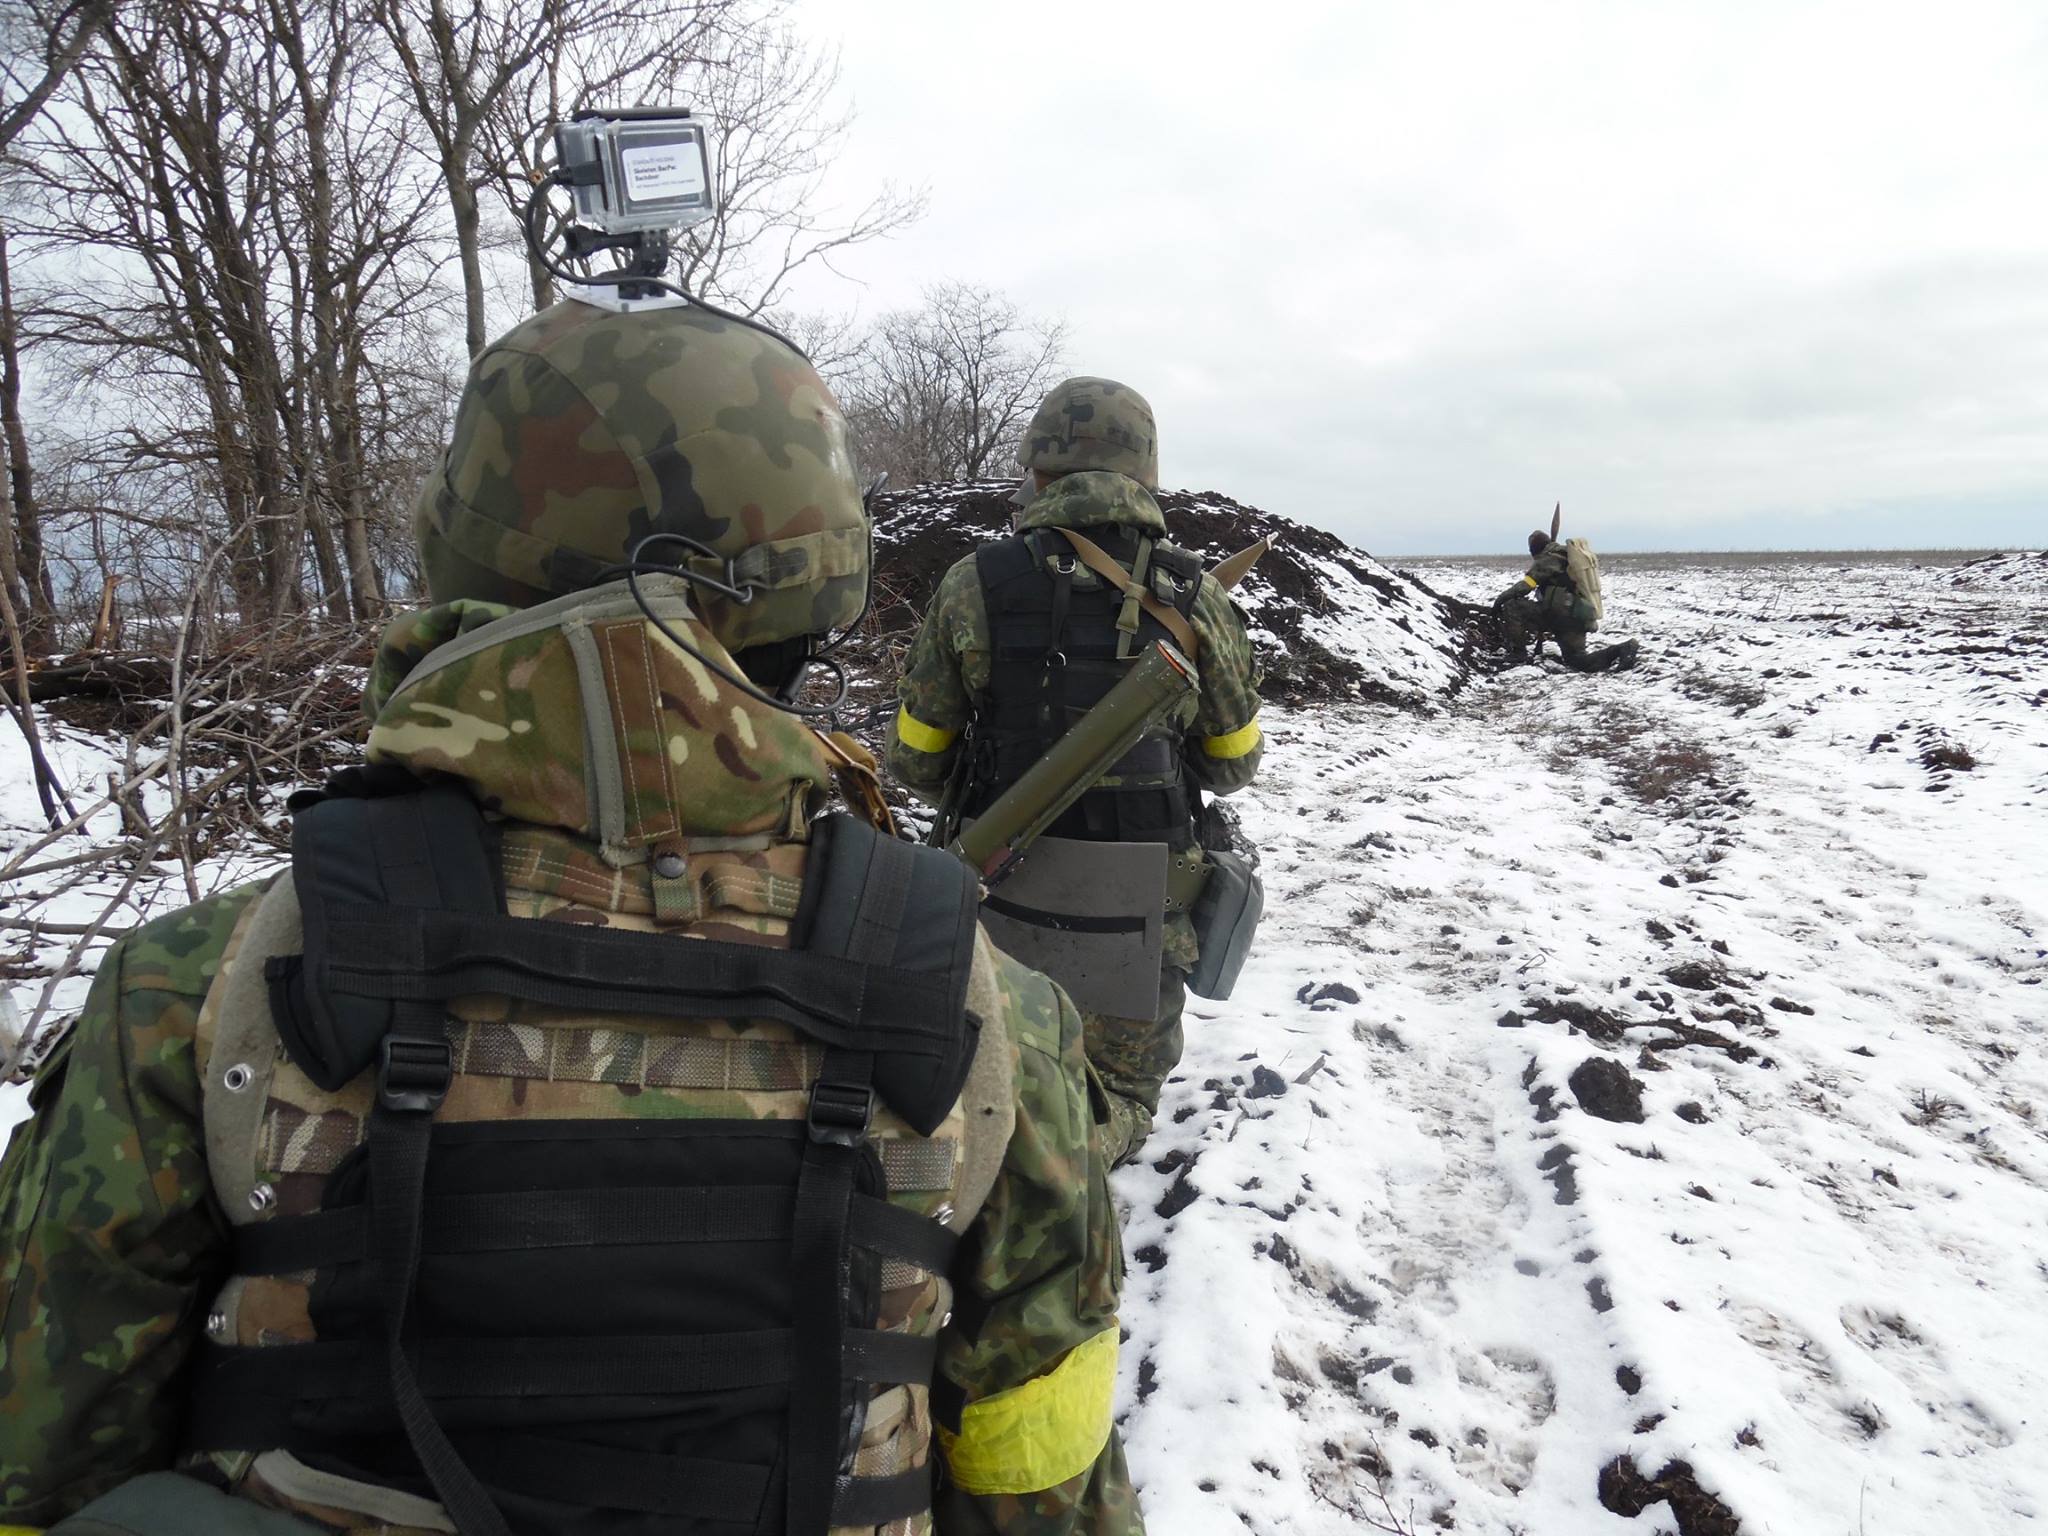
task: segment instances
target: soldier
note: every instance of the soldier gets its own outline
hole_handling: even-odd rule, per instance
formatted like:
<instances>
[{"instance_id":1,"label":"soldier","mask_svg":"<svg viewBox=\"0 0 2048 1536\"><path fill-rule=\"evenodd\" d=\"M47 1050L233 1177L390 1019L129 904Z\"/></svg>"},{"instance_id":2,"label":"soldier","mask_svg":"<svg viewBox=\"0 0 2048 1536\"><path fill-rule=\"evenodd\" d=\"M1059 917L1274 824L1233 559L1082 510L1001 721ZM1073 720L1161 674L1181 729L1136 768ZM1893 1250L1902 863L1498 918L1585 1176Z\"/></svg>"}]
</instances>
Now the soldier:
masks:
<instances>
[{"instance_id":1,"label":"soldier","mask_svg":"<svg viewBox=\"0 0 2048 1536\"><path fill-rule=\"evenodd\" d=\"M1110 1143L1116 1164L1132 1160L1147 1136L1164 1079L1181 1058L1185 978L1199 951L1189 912L1206 873L1198 835L1202 789L1225 795L1251 782L1262 755L1257 670L1243 622L1221 585L1204 575L1198 558L1170 544L1158 502L1156 432L1151 408L1135 390L1108 379L1081 377L1059 384L1043 399L1020 444L1017 532L960 560L943 577L909 655L887 753L888 766L908 788L935 803L946 795L970 818L1016 781L1083 711L1106 693L1135 654L1161 638L1190 653L1201 678L1198 698L1135 748L1048 831L1058 837L1097 842L1165 844L1172 852L1155 1003L1140 1013L1105 1011L1076 991L1086 1021L1088 1054L1110 1092Z\"/></svg>"},{"instance_id":2,"label":"soldier","mask_svg":"<svg viewBox=\"0 0 2048 1536\"><path fill-rule=\"evenodd\" d=\"M1540 529L1530 532L1528 545L1533 561L1524 576L1495 599L1494 606L1505 618L1510 650L1519 656L1533 643L1539 652L1544 635L1556 639L1565 665L1578 672L1596 672L1632 666L1638 658L1638 642L1630 640L1588 652L1586 641L1589 628L1582 614L1586 611L1568 570L1567 545Z\"/></svg>"},{"instance_id":3,"label":"soldier","mask_svg":"<svg viewBox=\"0 0 2048 1536\"><path fill-rule=\"evenodd\" d=\"M738 1529L1139 1534L1142 1524L1111 1420L1122 1256L1087 1087L1082 1019L1054 985L1001 956L977 929L974 887L957 862L822 809L836 748L777 699L826 634L863 611L871 543L836 401L780 337L685 306L619 314L571 300L522 323L476 359L448 449L415 509L431 608L388 627L368 682L369 763L295 803L293 872L151 922L108 952L81 1018L42 1069L0 1178L0 1521L80 1532L668 1533Z\"/></svg>"}]
</instances>

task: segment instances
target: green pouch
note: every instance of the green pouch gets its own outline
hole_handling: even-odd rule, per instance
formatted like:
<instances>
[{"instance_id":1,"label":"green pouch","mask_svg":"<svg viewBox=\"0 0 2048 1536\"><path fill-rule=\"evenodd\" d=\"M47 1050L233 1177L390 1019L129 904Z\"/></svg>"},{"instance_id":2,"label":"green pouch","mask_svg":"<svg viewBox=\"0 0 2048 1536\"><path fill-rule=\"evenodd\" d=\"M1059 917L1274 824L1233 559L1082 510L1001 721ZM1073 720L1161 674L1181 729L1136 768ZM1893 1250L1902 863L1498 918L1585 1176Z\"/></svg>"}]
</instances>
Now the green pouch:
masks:
<instances>
[{"instance_id":1,"label":"green pouch","mask_svg":"<svg viewBox=\"0 0 2048 1536\"><path fill-rule=\"evenodd\" d=\"M1213 1001L1229 998L1250 949L1263 911L1263 884L1246 859L1232 851L1210 849L1205 854L1211 873L1190 914L1199 948L1198 959L1185 984L1191 992Z\"/></svg>"}]
</instances>

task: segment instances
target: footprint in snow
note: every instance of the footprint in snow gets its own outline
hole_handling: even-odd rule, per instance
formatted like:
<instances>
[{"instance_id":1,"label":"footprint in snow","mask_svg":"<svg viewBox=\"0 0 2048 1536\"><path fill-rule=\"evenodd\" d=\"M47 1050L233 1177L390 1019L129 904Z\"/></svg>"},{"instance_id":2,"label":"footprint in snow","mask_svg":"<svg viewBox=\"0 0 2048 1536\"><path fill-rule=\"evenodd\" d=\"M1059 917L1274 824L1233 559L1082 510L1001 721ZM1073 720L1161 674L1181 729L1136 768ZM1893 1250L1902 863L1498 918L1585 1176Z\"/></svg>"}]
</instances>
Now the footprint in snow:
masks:
<instances>
[{"instance_id":1,"label":"footprint in snow","mask_svg":"<svg viewBox=\"0 0 2048 1536\"><path fill-rule=\"evenodd\" d=\"M1977 1404L1952 1374L1939 1348L1903 1317L1864 1306L1845 1307L1840 1322L1849 1338L1869 1352L1875 1361L1898 1381L1933 1422L1949 1432L1940 1448L1966 1454L1982 1448L2002 1448L2012 1444L2014 1435Z\"/></svg>"}]
</instances>

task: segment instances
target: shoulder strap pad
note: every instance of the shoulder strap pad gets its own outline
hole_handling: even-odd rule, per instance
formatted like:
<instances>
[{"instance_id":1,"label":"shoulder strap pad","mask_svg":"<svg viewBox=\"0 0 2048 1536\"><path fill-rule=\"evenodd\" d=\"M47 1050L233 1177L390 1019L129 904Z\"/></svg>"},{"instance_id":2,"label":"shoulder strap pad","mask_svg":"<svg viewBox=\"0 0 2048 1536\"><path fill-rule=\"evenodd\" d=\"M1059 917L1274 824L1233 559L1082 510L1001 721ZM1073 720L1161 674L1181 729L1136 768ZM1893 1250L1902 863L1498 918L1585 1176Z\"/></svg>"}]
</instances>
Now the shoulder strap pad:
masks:
<instances>
[{"instance_id":1,"label":"shoulder strap pad","mask_svg":"<svg viewBox=\"0 0 2048 1536\"><path fill-rule=\"evenodd\" d=\"M978 546L974 555L977 571L984 593L992 593L995 589L1031 572L1038 566L1031 545L1024 537L1009 537Z\"/></svg>"},{"instance_id":2,"label":"shoulder strap pad","mask_svg":"<svg viewBox=\"0 0 2048 1536\"><path fill-rule=\"evenodd\" d=\"M326 790L293 796L292 876L305 923L303 956L274 956L264 962L275 1021L288 1056L323 1090L335 1091L369 1065L393 1022L394 1002L351 994L332 984L332 917L337 908L408 909L491 914L501 911L496 851L480 809L466 790L452 783L425 786L408 775L401 782L372 768L333 779Z\"/></svg>"},{"instance_id":3,"label":"shoulder strap pad","mask_svg":"<svg viewBox=\"0 0 2048 1536\"><path fill-rule=\"evenodd\" d=\"M814 824L802 900L793 923L792 940L803 951L942 980L946 1017L932 1023L950 1027L950 1049L914 1055L884 1052L877 1056L874 1079L881 1097L920 1134L930 1134L947 1116L972 1065L977 1024L969 1020L965 1005L972 965L978 910L978 886L970 871L947 851L897 840L842 814L833 814Z\"/></svg>"}]
</instances>

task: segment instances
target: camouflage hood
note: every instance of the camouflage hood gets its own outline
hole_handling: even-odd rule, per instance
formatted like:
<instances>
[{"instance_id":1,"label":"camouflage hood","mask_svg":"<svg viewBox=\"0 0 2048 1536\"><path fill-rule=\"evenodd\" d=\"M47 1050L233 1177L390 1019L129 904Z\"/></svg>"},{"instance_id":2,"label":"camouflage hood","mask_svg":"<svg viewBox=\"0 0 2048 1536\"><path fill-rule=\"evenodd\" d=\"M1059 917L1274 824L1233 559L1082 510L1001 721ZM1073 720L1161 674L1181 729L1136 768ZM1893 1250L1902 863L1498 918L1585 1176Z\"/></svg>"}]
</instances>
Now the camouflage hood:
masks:
<instances>
[{"instance_id":1,"label":"camouflage hood","mask_svg":"<svg viewBox=\"0 0 2048 1536\"><path fill-rule=\"evenodd\" d=\"M399 618L383 635L365 699L373 718L369 759L464 779L487 808L518 822L560 828L597 841L612 862L632 862L656 844L677 838L799 834L830 776L816 739L800 721L743 695L666 639L641 613L622 582L523 609L464 599ZM652 577L639 584L655 614L722 665L733 665L693 612L686 581Z\"/></svg>"},{"instance_id":2,"label":"camouflage hood","mask_svg":"<svg viewBox=\"0 0 2048 1536\"><path fill-rule=\"evenodd\" d=\"M1048 485L1024 510L1019 528L1056 527L1082 528L1106 525L1128 526L1161 536L1167 531L1163 514L1154 496L1136 480L1113 471L1085 471L1066 475Z\"/></svg>"}]
</instances>

